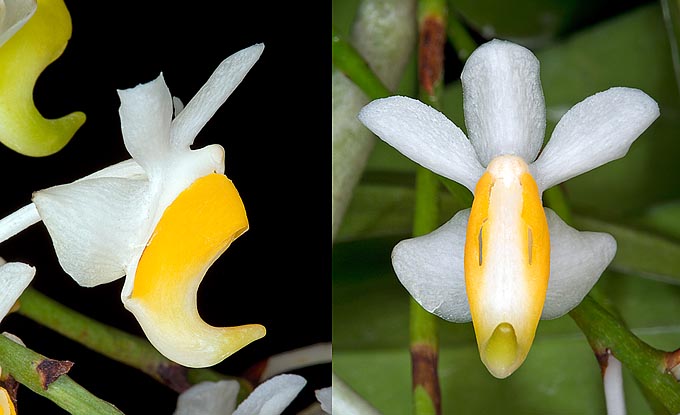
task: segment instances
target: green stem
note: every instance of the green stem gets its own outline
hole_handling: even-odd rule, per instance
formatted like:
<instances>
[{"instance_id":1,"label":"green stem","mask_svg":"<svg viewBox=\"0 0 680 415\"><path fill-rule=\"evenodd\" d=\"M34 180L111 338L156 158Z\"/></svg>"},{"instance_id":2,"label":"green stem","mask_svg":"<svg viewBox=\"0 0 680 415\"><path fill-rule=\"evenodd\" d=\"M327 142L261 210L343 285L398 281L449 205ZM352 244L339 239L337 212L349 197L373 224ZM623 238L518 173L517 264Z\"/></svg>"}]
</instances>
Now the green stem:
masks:
<instances>
[{"instance_id":1,"label":"green stem","mask_svg":"<svg viewBox=\"0 0 680 415\"><path fill-rule=\"evenodd\" d=\"M391 94L388 88L384 86L380 80L370 68L367 63L354 47L341 36L333 26L332 31L332 61L336 68L342 72L358 86L371 99L375 99L387 96Z\"/></svg>"},{"instance_id":2,"label":"green stem","mask_svg":"<svg viewBox=\"0 0 680 415\"><path fill-rule=\"evenodd\" d=\"M410 348L412 364L413 390L413 414L418 415L426 415L441 414L441 393L438 372L439 342L437 330L437 317L423 309L412 297L410 303ZM418 8L418 32L419 36L418 59L419 94L422 101L437 109L443 83L445 34L447 10L445 0L420 0ZM428 170L419 167L416 172L416 194L413 232L414 236L424 235L437 228L439 215L438 209L439 177Z\"/></svg>"},{"instance_id":3,"label":"green stem","mask_svg":"<svg viewBox=\"0 0 680 415\"><path fill-rule=\"evenodd\" d=\"M632 333L621 319L618 311L603 292L595 286L579 305L568 313L586 336L593 350L597 357L603 356L609 351L625 366L630 370L647 396L651 395L655 400L649 399L650 405L661 403L672 413L678 413L680 409L680 385L671 374L667 373L666 360L667 353L653 348ZM544 193L544 200L566 223L573 225L574 218L562 189L558 187L553 187Z\"/></svg>"},{"instance_id":4,"label":"green stem","mask_svg":"<svg viewBox=\"0 0 680 415\"><path fill-rule=\"evenodd\" d=\"M69 362L60 362L49 359L15 342L4 336L0 335L0 365L4 374L8 374L34 392L51 400L57 405L72 414L93 415L123 414L115 406L98 398L72 380L68 375L56 373L56 380L47 383L45 376L50 374L49 365L45 366L43 362L59 364ZM47 367L48 369L37 369Z\"/></svg>"},{"instance_id":5,"label":"green stem","mask_svg":"<svg viewBox=\"0 0 680 415\"><path fill-rule=\"evenodd\" d=\"M412 297L410 303L410 347L412 366L414 415L420 415L441 414L441 397L437 365L438 361L438 350L437 317L423 309ZM430 232L436 228L438 216L438 191L439 181L435 174L419 166L416 173L416 197L413 232L414 236L422 235Z\"/></svg>"},{"instance_id":6,"label":"green stem","mask_svg":"<svg viewBox=\"0 0 680 415\"><path fill-rule=\"evenodd\" d=\"M465 62L472 52L477 48L477 44L471 36L466 28L460 20L455 15L448 18L447 31L447 35L450 42L456 51L457 55L461 62Z\"/></svg>"},{"instance_id":7,"label":"green stem","mask_svg":"<svg viewBox=\"0 0 680 415\"><path fill-rule=\"evenodd\" d=\"M601 355L608 350L631 371L634 376L672 413L680 413L680 384L666 369L666 353L650 346L627 329L624 324L588 295L584 299L579 306L573 309L569 314L586 336L596 354Z\"/></svg>"},{"instance_id":8,"label":"green stem","mask_svg":"<svg viewBox=\"0 0 680 415\"><path fill-rule=\"evenodd\" d=\"M18 313L36 322L109 358L140 370L163 384L178 392L185 390L192 384L207 380L233 379L210 369L188 369L173 362L164 357L146 340L123 331L103 324L77 312L55 301L30 287L20 296ZM253 390L252 384L243 379L237 378L241 385L239 398L242 399Z\"/></svg>"}]
</instances>

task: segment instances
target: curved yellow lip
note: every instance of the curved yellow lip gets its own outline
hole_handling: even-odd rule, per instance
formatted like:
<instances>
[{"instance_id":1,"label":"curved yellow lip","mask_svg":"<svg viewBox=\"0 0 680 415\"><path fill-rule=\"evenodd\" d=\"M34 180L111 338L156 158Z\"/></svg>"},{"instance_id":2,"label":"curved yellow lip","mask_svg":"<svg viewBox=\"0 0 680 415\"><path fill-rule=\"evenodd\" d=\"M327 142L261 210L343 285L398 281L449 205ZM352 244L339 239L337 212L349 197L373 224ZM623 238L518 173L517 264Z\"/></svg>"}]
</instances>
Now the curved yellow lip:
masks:
<instances>
[{"instance_id":1,"label":"curved yellow lip","mask_svg":"<svg viewBox=\"0 0 680 415\"><path fill-rule=\"evenodd\" d=\"M478 182L467 228L464 260L466 287L472 318L481 359L491 373L498 378L505 378L514 372L524 361L532 344L545 299L550 271L550 247L548 227L538 188L523 159L505 154L494 159Z\"/></svg>"},{"instance_id":2,"label":"curved yellow lip","mask_svg":"<svg viewBox=\"0 0 680 415\"><path fill-rule=\"evenodd\" d=\"M242 202L232 182L222 174L211 174L198 179L180 194L165 211L139 261L130 298L126 302L126 307L134 313L150 341L164 355L175 362L190 367L207 367L217 363L251 342L265 336L265 327L255 324L233 327L213 327L204 322L198 314L197 305L197 290L208 268L228 247L232 241L248 229L248 223Z\"/></svg>"}]
</instances>

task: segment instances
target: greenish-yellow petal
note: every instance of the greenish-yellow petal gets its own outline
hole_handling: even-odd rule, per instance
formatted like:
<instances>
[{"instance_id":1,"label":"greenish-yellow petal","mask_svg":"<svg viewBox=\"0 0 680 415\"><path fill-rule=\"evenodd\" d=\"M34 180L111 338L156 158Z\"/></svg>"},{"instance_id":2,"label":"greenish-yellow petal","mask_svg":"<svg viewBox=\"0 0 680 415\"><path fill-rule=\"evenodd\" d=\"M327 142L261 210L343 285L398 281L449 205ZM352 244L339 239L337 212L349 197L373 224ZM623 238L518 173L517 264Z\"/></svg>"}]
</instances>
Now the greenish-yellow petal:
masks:
<instances>
[{"instance_id":1,"label":"greenish-yellow petal","mask_svg":"<svg viewBox=\"0 0 680 415\"><path fill-rule=\"evenodd\" d=\"M33 89L39 76L47 66L56 60L63 52L71 35L72 28L70 15L63 0L39 0L35 14L0 48L0 141L10 148L22 154L36 157L50 155L62 149L70 140L85 120L85 113L75 112L56 119L45 119L36 108L33 98Z\"/></svg>"}]
</instances>

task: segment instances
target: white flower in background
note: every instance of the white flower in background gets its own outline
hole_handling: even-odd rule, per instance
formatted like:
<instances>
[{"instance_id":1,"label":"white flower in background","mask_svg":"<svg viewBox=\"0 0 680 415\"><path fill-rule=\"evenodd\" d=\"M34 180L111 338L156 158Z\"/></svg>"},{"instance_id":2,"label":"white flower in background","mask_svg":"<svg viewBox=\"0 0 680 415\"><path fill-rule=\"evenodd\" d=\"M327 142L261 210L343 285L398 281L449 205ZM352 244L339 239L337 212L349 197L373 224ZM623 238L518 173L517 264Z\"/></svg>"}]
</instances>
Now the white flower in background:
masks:
<instances>
[{"instance_id":1,"label":"white flower in background","mask_svg":"<svg viewBox=\"0 0 680 415\"><path fill-rule=\"evenodd\" d=\"M233 380L226 380L215 382L203 382L195 385L180 394L178 398L176 409L173 415L279 415L289 406L306 384L306 380L301 376L290 374L281 374L270 379L256 387L240 405L236 406L239 383Z\"/></svg>"},{"instance_id":2,"label":"white flower in background","mask_svg":"<svg viewBox=\"0 0 680 415\"><path fill-rule=\"evenodd\" d=\"M322 411L328 414L332 414L332 387L325 387L315 391L315 395L317 399L321 406Z\"/></svg>"},{"instance_id":3,"label":"white flower in background","mask_svg":"<svg viewBox=\"0 0 680 415\"><path fill-rule=\"evenodd\" d=\"M214 365L241 348L265 335L265 328L256 324L219 328L210 326L200 318L197 308L197 290L208 268L228 247L232 241L249 228L243 204L233 184L224 174L224 149L216 143L194 151L190 148L196 136L242 80L261 55L264 45L258 44L238 52L224 60L192 100L173 117L173 100L161 74L155 81L119 91L121 126L125 145L132 159L109 167L72 183L35 192L31 204L0 221L0 242L42 219L51 236L61 266L79 285L91 287L127 276L121 295L124 306L134 314L151 343L169 359L188 367L204 367Z\"/></svg>"},{"instance_id":4,"label":"white flower in background","mask_svg":"<svg viewBox=\"0 0 680 415\"><path fill-rule=\"evenodd\" d=\"M0 257L0 287L3 287L0 291L0 321L9 313L19 297L30 284L35 275L36 269L24 263L16 262L6 263L4 259Z\"/></svg>"},{"instance_id":5,"label":"white flower in background","mask_svg":"<svg viewBox=\"0 0 680 415\"><path fill-rule=\"evenodd\" d=\"M546 189L625 155L632 143L659 115L658 104L640 90L615 87L587 98L570 109L560 120L542 151L546 110L540 81L539 62L528 49L506 41L494 40L479 47L468 59L461 75L464 97L464 114L469 138L443 114L417 100L399 96L375 100L360 110L359 119L380 138L423 167L463 185L475 194L472 208L458 212L450 221L428 235L401 241L393 250L391 263L399 280L422 307L448 321L473 323L481 359L492 374L499 378L507 377L523 363L532 344L539 319L553 319L564 315L581 302L613 258L617 248L614 238L605 233L579 232L565 224L553 211L542 207L541 195Z\"/></svg>"}]
</instances>

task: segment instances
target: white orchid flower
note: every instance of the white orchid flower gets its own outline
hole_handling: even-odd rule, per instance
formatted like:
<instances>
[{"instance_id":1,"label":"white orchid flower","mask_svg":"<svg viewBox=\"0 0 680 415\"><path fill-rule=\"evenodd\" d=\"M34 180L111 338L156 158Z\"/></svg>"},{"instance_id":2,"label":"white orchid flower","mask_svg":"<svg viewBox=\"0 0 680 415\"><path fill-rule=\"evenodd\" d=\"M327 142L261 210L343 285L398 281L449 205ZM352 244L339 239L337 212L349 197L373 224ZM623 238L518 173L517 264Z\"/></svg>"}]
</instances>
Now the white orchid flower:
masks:
<instances>
[{"instance_id":1,"label":"white orchid flower","mask_svg":"<svg viewBox=\"0 0 680 415\"><path fill-rule=\"evenodd\" d=\"M242 403L236 406L239 384L236 380L226 380L215 382L201 382L182 392L178 398L176 409L173 415L279 415L289 406L306 384L306 380L302 376L291 374L282 374L271 378L255 388Z\"/></svg>"},{"instance_id":2,"label":"white orchid flower","mask_svg":"<svg viewBox=\"0 0 680 415\"><path fill-rule=\"evenodd\" d=\"M249 228L243 204L233 184L224 174L224 149L216 143L194 151L190 148L196 136L242 80L261 55L264 45L257 44L236 53L224 60L192 100L173 118L173 100L161 74L156 80L119 92L121 125L125 145L132 159L109 167L69 184L53 187L33 193L33 203L0 221L0 241L41 220L51 236L61 266L81 286L91 287L127 276L121 295L124 306L134 314L151 343L169 359L188 367L204 367L214 365L241 348L265 335L265 328L256 324L219 328L208 325L200 317L197 310L197 289L208 268L227 248L232 241Z\"/></svg>"},{"instance_id":3,"label":"white orchid flower","mask_svg":"<svg viewBox=\"0 0 680 415\"><path fill-rule=\"evenodd\" d=\"M398 96L375 100L360 110L359 119L380 138L423 167L461 184L474 193L473 208L458 212L451 220L428 235L402 241L392 251L392 264L398 279L423 308L448 321L473 323L481 359L491 373L498 378L506 378L523 363L532 344L539 319L553 319L564 315L581 302L613 258L617 248L614 238L605 233L579 232L567 225L552 210L543 208L541 199L543 191L573 177L624 156L633 142L660 114L656 102L638 89L615 87L587 98L570 109L557 124L549 141L541 151L545 132L546 112L537 59L528 49L506 41L493 40L481 46L469 57L462 72L464 114L469 138L443 114L417 100Z\"/></svg>"}]
</instances>

